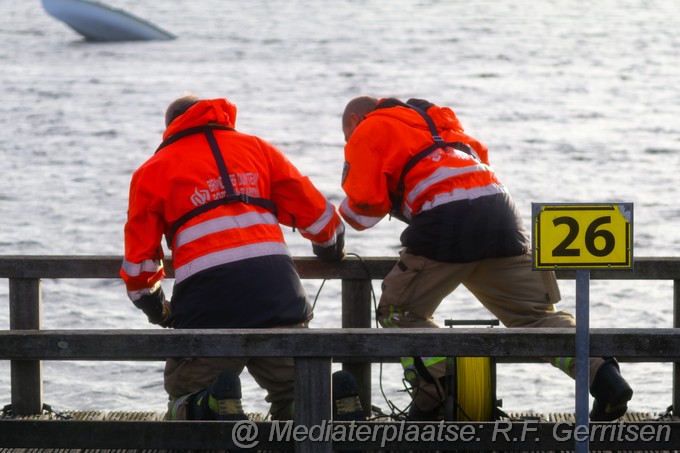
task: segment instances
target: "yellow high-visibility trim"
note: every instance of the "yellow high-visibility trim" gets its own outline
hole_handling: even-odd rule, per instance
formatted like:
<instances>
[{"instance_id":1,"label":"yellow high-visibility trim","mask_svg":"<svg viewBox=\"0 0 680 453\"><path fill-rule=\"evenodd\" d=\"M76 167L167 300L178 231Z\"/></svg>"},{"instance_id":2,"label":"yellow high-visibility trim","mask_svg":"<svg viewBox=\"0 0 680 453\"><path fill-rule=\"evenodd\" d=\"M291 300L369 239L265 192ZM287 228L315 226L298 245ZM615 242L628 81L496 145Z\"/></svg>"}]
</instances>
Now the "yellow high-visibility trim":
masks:
<instances>
[{"instance_id":1,"label":"yellow high-visibility trim","mask_svg":"<svg viewBox=\"0 0 680 453\"><path fill-rule=\"evenodd\" d=\"M420 357L423 363L427 367L429 367L446 360L446 357ZM401 357L401 363L404 368L409 368L414 367L414 357Z\"/></svg>"},{"instance_id":2,"label":"yellow high-visibility trim","mask_svg":"<svg viewBox=\"0 0 680 453\"><path fill-rule=\"evenodd\" d=\"M566 373L571 375L571 367L575 357L554 357L552 365Z\"/></svg>"},{"instance_id":3,"label":"yellow high-visibility trim","mask_svg":"<svg viewBox=\"0 0 680 453\"><path fill-rule=\"evenodd\" d=\"M383 319L384 327L389 328L396 328L400 327L393 321L395 314L399 315L403 315L403 312L399 309L395 309L394 305L390 305L389 308L389 313L387 317Z\"/></svg>"},{"instance_id":4,"label":"yellow high-visibility trim","mask_svg":"<svg viewBox=\"0 0 680 453\"><path fill-rule=\"evenodd\" d=\"M421 359L426 367L429 367L446 360L446 357L421 357Z\"/></svg>"}]
</instances>

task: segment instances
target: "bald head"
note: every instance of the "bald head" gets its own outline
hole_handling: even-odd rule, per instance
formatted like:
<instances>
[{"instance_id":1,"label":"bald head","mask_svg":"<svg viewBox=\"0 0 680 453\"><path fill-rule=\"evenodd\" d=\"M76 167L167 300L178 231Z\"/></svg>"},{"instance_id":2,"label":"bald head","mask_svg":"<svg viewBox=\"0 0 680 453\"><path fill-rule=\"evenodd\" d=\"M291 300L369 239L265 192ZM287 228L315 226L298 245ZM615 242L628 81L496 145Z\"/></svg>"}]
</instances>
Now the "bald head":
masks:
<instances>
[{"instance_id":1,"label":"bald head","mask_svg":"<svg viewBox=\"0 0 680 453\"><path fill-rule=\"evenodd\" d=\"M345 141L348 141L350 137L360 122L364 119L366 115L374 110L378 102L378 98L367 96L361 96L353 99L349 102L345 108L342 119L342 125Z\"/></svg>"}]
</instances>

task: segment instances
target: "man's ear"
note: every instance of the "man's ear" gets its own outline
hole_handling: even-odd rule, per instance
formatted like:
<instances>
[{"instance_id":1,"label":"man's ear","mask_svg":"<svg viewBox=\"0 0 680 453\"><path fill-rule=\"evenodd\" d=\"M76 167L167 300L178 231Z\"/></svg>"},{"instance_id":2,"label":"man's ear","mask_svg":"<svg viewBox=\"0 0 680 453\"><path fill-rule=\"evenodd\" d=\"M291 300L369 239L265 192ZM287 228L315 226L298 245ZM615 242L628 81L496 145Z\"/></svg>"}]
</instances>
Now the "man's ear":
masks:
<instances>
[{"instance_id":1,"label":"man's ear","mask_svg":"<svg viewBox=\"0 0 680 453\"><path fill-rule=\"evenodd\" d=\"M365 118L365 115L361 115L353 112L350 117L352 121L353 128L356 128L361 121Z\"/></svg>"},{"instance_id":2,"label":"man's ear","mask_svg":"<svg viewBox=\"0 0 680 453\"><path fill-rule=\"evenodd\" d=\"M353 128L358 124L358 117L359 117L357 113L352 112L350 115L350 119L351 125Z\"/></svg>"}]
</instances>

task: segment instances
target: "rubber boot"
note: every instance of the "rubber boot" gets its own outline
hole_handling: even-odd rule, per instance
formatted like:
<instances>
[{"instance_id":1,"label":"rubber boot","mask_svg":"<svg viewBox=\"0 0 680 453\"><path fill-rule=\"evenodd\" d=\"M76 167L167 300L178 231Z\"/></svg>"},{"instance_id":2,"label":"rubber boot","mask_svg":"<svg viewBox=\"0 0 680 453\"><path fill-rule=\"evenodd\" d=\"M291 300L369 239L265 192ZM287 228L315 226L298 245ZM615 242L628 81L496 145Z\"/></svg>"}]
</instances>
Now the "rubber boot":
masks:
<instances>
[{"instance_id":1,"label":"rubber boot","mask_svg":"<svg viewBox=\"0 0 680 453\"><path fill-rule=\"evenodd\" d=\"M354 376L346 371L342 370L333 373L332 378L333 412L333 419L340 421L349 421L353 420L360 421L366 419L358 394L358 385Z\"/></svg>"},{"instance_id":2,"label":"rubber boot","mask_svg":"<svg viewBox=\"0 0 680 453\"><path fill-rule=\"evenodd\" d=\"M627 402L632 398L633 390L621 375L618 363L615 359L609 358L598 368L592 381L590 392L594 399L593 407L590 414L590 421L613 421L626 414L627 409Z\"/></svg>"}]
</instances>

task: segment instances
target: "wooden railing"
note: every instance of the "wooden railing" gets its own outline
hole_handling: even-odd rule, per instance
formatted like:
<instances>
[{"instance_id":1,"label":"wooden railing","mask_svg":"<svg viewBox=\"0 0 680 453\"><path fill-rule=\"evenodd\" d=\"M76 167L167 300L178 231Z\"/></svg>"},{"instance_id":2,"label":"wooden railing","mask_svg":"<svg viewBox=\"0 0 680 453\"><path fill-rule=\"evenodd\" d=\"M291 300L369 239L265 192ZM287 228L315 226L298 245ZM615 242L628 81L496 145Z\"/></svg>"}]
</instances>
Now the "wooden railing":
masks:
<instances>
[{"instance_id":1,"label":"wooden railing","mask_svg":"<svg viewBox=\"0 0 680 453\"><path fill-rule=\"evenodd\" d=\"M277 330L40 330L41 308L41 279L117 278L122 258L95 256L0 256L0 278L9 278L10 330L0 332L0 360L11 360L11 403L14 414L31 414L42 412L42 360L161 360L168 357L199 356L212 357L267 356L296 356L296 389L305 389L296 396L296 423L313 426L331 418L330 382L331 360L337 360L356 375L361 387L364 406L370 408L371 363L403 356L488 356L528 360L546 356L573 355L575 350L574 329L411 329L405 330L371 329L372 280L382 279L395 263L393 258L348 259L338 264L325 263L313 258L295 258L302 279L342 279L342 329ZM85 421L58 427L29 420L9 426L7 420L0 420L2 438L12 445L57 448L81 447L94 448L223 448L224 444L214 440L226 437L224 424L185 422L179 428L175 423L109 422L97 426L97 436L82 437L90 427ZM673 280L674 329L591 329L590 352L592 356L612 356L635 361L680 362L680 258L638 258L632 271L591 271L591 279ZM462 443L460 450L517 449L510 444L489 443L485 437L474 444ZM320 443L300 442L295 451L331 451L332 442ZM674 363L672 399L675 410L680 407L678 366ZM560 271L557 278L574 279L574 272ZM169 276L173 275L172 262L165 262ZM181 436L185 429L192 429L192 436ZM540 445L549 449L556 446L548 442ZM626 449L635 448L634 444L626 443ZM263 430L271 429L270 425L262 425ZM60 434L51 437L51 429Z\"/></svg>"}]
</instances>

